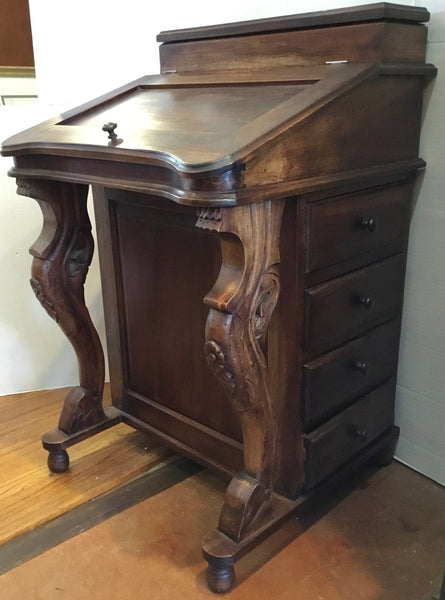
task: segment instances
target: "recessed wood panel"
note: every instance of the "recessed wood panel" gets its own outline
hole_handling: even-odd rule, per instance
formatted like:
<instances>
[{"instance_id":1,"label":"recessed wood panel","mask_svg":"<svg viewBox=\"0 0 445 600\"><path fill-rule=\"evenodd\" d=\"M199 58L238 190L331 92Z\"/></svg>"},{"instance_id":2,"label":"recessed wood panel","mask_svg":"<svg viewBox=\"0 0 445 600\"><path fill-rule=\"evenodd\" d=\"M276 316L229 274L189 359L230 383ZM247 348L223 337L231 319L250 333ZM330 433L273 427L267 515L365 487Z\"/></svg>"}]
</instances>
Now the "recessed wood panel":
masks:
<instances>
[{"instance_id":1,"label":"recessed wood panel","mask_svg":"<svg viewBox=\"0 0 445 600\"><path fill-rule=\"evenodd\" d=\"M204 355L204 332L208 309L203 303L203 299L216 280L220 265L220 251L217 237L189 226L187 212L173 224L150 208L116 205L117 216L126 338L125 343L128 362L124 369L127 373L127 386L129 390L197 422L235 438L240 436L236 419L222 389L208 368Z\"/></svg>"}]
</instances>

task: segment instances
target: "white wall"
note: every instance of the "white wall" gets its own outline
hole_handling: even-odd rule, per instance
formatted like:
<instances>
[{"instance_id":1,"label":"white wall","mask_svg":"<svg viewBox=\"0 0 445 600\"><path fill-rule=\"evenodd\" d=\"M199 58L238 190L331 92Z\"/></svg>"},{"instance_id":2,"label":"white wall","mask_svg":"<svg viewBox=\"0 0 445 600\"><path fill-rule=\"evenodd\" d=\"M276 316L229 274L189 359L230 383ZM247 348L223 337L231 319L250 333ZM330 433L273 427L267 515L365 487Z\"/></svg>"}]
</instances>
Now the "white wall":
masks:
<instances>
[{"instance_id":1,"label":"white wall","mask_svg":"<svg viewBox=\"0 0 445 600\"><path fill-rule=\"evenodd\" d=\"M205 25L333 8L350 5L368 4L367 0L348 2L344 0L276 0L272 3L265 0L226 0L220 3L198 0L183 2L176 0L155 5L145 0L110 0L105 4L99 0L80 0L62 3L58 0L30 0L30 6L36 65L42 101L49 103L64 104L76 104L146 74L159 73L158 47L155 41L156 35L162 30ZM72 6L72 10L60 7Z\"/></svg>"},{"instance_id":2,"label":"white wall","mask_svg":"<svg viewBox=\"0 0 445 600\"><path fill-rule=\"evenodd\" d=\"M77 377L77 362L72 348L53 320L49 318L36 300L29 284L31 259L28 249L37 238L41 230L42 220L40 209L35 201L16 194L15 180L5 175L11 164L11 159L0 157L0 279L2 283L0 298L0 395L29 390L53 388L76 384ZM54 115L54 107L37 106L0 107L0 139L4 139L20 130ZM87 301L92 315L98 325L100 335L104 340L104 329L97 257L95 257L87 283L86 290Z\"/></svg>"},{"instance_id":3,"label":"white wall","mask_svg":"<svg viewBox=\"0 0 445 600\"><path fill-rule=\"evenodd\" d=\"M160 30L327 9L350 5L366 4L370 1L298 0L277 0L273 3L262 0L227 0L223 3L211 3L206 0L177 1L155 5L144 0L109 1L83 0L62 3L58 0L30 0L31 15L41 110L0 108L0 135L2 139L33 122L39 122L42 112L54 113L49 105L72 106L144 74L158 72L158 52L155 37ZM411 1L403 4L426 6L432 14L427 59L440 68L439 75L431 89L422 134L421 156L428 161L427 172L418 185L418 198L411 231L397 399L397 421L403 429L397 455L404 461L445 484L445 318L441 318L445 311L445 163L445 122L443 108L445 93L445 0L431 0L423 2ZM10 161L1 158L0 175L2 198L0 205L0 264L3 286L0 302L0 394L75 384L77 377L74 353L54 322L49 319L35 300L28 284L30 259L26 251L38 234L41 222L37 205L32 200L15 196L13 181L3 176ZM87 302L103 338L98 264L93 263L87 282Z\"/></svg>"},{"instance_id":4,"label":"white wall","mask_svg":"<svg viewBox=\"0 0 445 600\"><path fill-rule=\"evenodd\" d=\"M399 459L445 485L445 113L444 109L445 93L445 0L433 0L424 3L416 1L415 5L427 7L432 14L428 38L427 61L436 65L439 70L439 75L427 91L421 139L420 154L427 162L426 174L417 182L418 197L411 226L400 353L396 409L396 419L402 430L397 450Z\"/></svg>"}]
</instances>

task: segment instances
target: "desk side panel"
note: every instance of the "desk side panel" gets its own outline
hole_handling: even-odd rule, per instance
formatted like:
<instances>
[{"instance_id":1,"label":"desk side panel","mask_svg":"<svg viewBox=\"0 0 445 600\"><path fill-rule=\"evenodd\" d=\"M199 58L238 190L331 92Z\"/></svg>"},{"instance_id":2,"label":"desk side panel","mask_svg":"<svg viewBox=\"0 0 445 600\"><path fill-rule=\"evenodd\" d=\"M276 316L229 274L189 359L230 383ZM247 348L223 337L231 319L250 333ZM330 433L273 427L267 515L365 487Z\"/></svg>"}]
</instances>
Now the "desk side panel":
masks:
<instances>
[{"instance_id":1,"label":"desk side panel","mask_svg":"<svg viewBox=\"0 0 445 600\"><path fill-rule=\"evenodd\" d=\"M106 196L96 193L96 204L103 204L96 217L108 221L108 226L98 223L99 238L107 329L113 404L122 410L129 423L158 436L166 443L201 462L226 473L239 471L242 465L242 440L239 420L220 385L206 364L204 352L205 328L208 310L202 299L212 287L219 273L221 257L218 236L195 227L197 217L195 209L147 195L106 189ZM299 427L297 345L299 323L295 309L296 202L288 206L282 250L282 300L270 330L268 346L271 388L280 422L279 457L277 468L277 489L288 496L296 496L302 480L302 447L298 456Z\"/></svg>"},{"instance_id":2,"label":"desk side panel","mask_svg":"<svg viewBox=\"0 0 445 600\"><path fill-rule=\"evenodd\" d=\"M260 150L247 161L243 184L247 186L302 179L356 170L365 170L371 167L415 159L418 155L424 77L413 76L383 75L369 79L293 126L284 134L264 144Z\"/></svg>"}]
</instances>

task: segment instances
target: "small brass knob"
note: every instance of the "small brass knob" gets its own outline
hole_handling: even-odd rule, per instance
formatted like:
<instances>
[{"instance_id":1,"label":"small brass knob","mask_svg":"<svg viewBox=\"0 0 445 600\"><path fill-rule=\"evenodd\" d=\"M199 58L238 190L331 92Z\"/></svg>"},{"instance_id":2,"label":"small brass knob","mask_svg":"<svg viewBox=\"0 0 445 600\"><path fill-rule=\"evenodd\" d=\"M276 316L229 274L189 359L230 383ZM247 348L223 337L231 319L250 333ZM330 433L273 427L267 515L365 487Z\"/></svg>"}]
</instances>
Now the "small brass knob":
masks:
<instances>
[{"instance_id":1,"label":"small brass knob","mask_svg":"<svg viewBox=\"0 0 445 600\"><path fill-rule=\"evenodd\" d=\"M108 138L112 140L116 138L117 138L117 133L116 135L115 130L117 127L117 123L111 122L107 122L109 123L104 124L102 128L102 130L108 133Z\"/></svg>"},{"instance_id":2,"label":"small brass knob","mask_svg":"<svg viewBox=\"0 0 445 600\"><path fill-rule=\"evenodd\" d=\"M371 217L367 218L363 218L360 222L360 228L365 229L370 232L374 232L376 230L377 226L377 221L374 217Z\"/></svg>"},{"instance_id":3,"label":"small brass knob","mask_svg":"<svg viewBox=\"0 0 445 600\"><path fill-rule=\"evenodd\" d=\"M358 371L364 375L366 375L369 368L369 363L365 361L361 361L357 360L358 361L354 361L352 365L354 369Z\"/></svg>"},{"instance_id":4,"label":"small brass knob","mask_svg":"<svg viewBox=\"0 0 445 600\"><path fill-rule=\"evenodd\" d=\"M370 310L373 306L375 302L373 298L371 297L361 297L363 296L359 297L359 304L361 304L366 310Z\"/></svg>"},{"instance_id":5,"label":"small brass knob","mask_svg":"<svg viewBox=\"0 0 445 600\"><path fill-rule=\"evenodd\" d=\"M364 442L366 441L368 437L368 433L366 429L361 429L357 427L353 427L351 431L351 434L355 437L359 439L360 441Z\"/></svg>"}]
</instances>

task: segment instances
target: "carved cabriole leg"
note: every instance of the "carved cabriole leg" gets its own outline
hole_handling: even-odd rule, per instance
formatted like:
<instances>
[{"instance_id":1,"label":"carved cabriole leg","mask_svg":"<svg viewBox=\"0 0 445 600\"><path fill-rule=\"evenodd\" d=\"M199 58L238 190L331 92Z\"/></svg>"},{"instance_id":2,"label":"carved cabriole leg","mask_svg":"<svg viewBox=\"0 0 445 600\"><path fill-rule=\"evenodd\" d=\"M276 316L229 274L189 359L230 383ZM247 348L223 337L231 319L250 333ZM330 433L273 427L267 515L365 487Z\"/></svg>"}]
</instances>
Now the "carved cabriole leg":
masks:
<instances>
[{"instance_id":1,"label":"carved cabriole leg","mask_svg":"<svg viewBox=\"0 0 445 600\"><path fill-rule=\"evenodd\" d=\"M244 451L244 470L233 477L227 489L218 529L237 543L250 531L271 504L276 451L277 422L268 387L267 361L262 347L271 316L279 297L279 239L284 200L262 203L223 209L204 209L199 212L197 226L217 232L220 238L222 253L222 265L218 279L204 301L210 308L206 326L205 352L208 364L224 388L241 421ZM227 565L221 565L221 572L227 581L215 584L217 567L210 563L208 574L210 586L217 592L234 578L227 575Z\"/></svg>"},{"instance_id":2,"label":"carved cabriole leg","mask_svg":"<svg viewBox=\"0 0 445 600\"><path fill-rule=\"evenodd\" d=\"M78 360L80 385L72 389L65 399L57 430L50 431L42 439L44 447L50 452L48 460L49 468L55 472L65 471L70 464L65 448L70 445L87 437L86 432L94 432L110 426L110 416L105 415L102 404L102 396L104 381L104 357L100 341L85 304L84 293L84 284L93 253L93 242L86 204L87 200L88 186L66 183L17 178L18 194L34 198L39 203L44 221L41 234L29 251L33 257L31 285L38 299L47 312L59 325L73 346Z\"/></svg>"}]
</instances>

